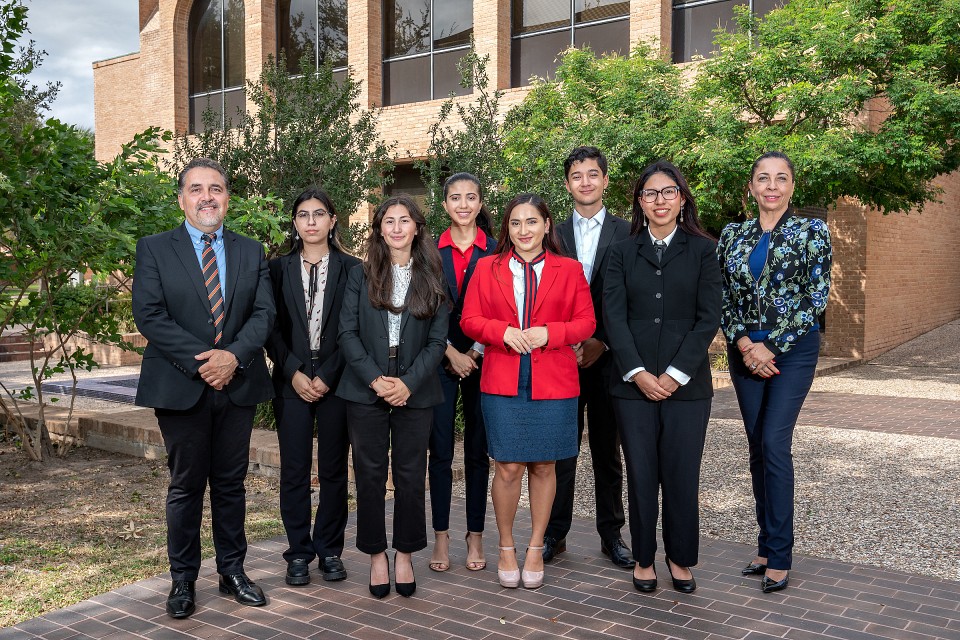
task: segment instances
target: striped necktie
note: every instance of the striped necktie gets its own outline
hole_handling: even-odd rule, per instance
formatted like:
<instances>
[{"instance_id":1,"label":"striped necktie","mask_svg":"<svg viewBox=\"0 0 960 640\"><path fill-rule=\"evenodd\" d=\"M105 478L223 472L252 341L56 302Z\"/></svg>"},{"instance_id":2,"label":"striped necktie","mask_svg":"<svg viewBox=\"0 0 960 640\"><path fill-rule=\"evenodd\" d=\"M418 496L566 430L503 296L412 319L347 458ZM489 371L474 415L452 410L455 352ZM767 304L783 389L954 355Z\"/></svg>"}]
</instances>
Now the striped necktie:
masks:
<instances>
[{"instance_id":1,"label":"striped necktie","mask_svg":"<svg viewBox=\"0 0 960 640\"><path fill-rule=\"evenodd\" d=\"M224 317L222 292L220 282L216 257L212 244L216 238L216 234L202 234L201 239L204 243L201 261L204 281L208 295L215 332L214 346L220 342L222 335L222 326Z\"/></svg>"}]
</instances>

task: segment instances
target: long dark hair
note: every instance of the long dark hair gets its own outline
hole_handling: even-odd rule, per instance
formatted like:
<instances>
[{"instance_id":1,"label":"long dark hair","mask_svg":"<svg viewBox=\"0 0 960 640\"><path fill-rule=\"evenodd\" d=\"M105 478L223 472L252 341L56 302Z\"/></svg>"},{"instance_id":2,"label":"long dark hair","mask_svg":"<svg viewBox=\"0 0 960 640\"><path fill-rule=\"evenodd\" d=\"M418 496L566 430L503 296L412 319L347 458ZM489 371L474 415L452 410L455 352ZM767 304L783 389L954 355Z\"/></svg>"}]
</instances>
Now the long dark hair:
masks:
<instances>
[{"instance_id":1,"label":"long dark hair","mask_svg":"<svg viewBox=\"0 0 960 640\"><path fill-rule=\"evenodd\" d=\"M345 253L339 234L339 219L332 201L326 192L319 188L311 187L302 192L295 200L291 209L290 249L285 255L298 254L303 250L303 241L299 236L296 227L296 216L299 205L308 200L313 199L320 201L331 215L337 217L328 238L328 245L330 249Z\"/></svg>"},{"instance_id":2,"label":"long dark hair","mask_svg":"<svg viewBox=\"0 0 960 640\"><path fill-rule=\"evenodd\" d=\"M368 296L374 308L387 310L393 313L400 313L405 309L418 319L425 319L434 315L439 306L446 299L445 288L443 283L441 258L435 242L429 233L424 215L410 195L398 194L383 201L375 212L366 244L367 251L363 267L367 280ZM381 223L388 209L395 205L403 206L415 223L417 231L411 248L412 274L405 306L397 307L392 304L393 280L390 251L381 233Z\"/></svg>"},{"instance_id":3,"label":"long dark hair","mask_svg":"<svg viewBox=\"0 0 960 640\"><path fill-rule=\"evenodd\" d=\"M631 235L635 235L643 231L645 217L640 202L641 193L648 180L655 174L663 174L674 180L678 187L681 195L685 201L682 211L682 222L678 221L678 226L689 235L715 239L703 229L699 221L697 205L686 179L676 166L663 158L652 163L645 168L636 182L633 192Z\"/></svg>"},{"instance_id":4,"label":"long dark hair","mask_svg":"<svg viewBox=\"0 0 960 640\"><path fill-rule=\"evenodd\" d=\"M466 172L459 172L450 176L443 184L443 200L446 200L450 188L455 182L466 181L471 182L477 187L479 196L481 203L481 207L476 219L477 226L489 237L493 236L492 228L493 224L492 216L484 203L484 197L483 188L478 178L473 174Z\"/></svg>"},{"instance_id":5,"label":"long dark hair","mask_svg":"<svg viewBox=\"0 0 960 640\"><path fill-rule=\"evenodd\" d=\"M512 250L514 246L509 233L510 217L513 209L522 204L528 204L536 208L545 222L549 223L549 228L543 239L543 248L549 252L563 257L565 253L562 247L555 223L545 201L538 194L528 193L522 193L515 196L505 207L498 243L495 251L501 259Z\"/></svg>"}]
</instances>

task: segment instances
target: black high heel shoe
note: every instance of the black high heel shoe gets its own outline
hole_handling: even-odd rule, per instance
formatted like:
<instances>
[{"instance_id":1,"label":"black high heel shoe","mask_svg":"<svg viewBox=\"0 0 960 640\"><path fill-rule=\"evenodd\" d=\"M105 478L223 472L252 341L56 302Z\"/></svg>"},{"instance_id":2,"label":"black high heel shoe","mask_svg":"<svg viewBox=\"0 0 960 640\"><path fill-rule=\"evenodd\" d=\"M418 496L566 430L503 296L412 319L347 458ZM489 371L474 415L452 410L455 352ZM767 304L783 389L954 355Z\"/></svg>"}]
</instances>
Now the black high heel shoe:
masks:
<instances>
[{"instance_id":1,"label":"black high heel shoe","mask_svg":"<svg viewBox=\"0 0 960 640\"><path fill-rule=\"evenodd\" d=\"M761 589L763 593L771 593L785 589L789 583L789 573L784 578L778 581L773 580L764 575L761 580Z\"/></svg>"},{"instance_id":2,"label":"black high heel shoe","mask_svg":"<svg viewBox=\"0 0 960 640\"><path fill-rule=\"evenodd\" d=\"M695 580L692 576L687 580L679 579L673 576L669 558L665 557L665 562L671 577L674 589L679 592L689 594L693 593L697 587Z\"/></svg>"},{"instance_id":3,"label":"black high heel shoe","mask_svg":"<svg viewBox=\"0 0 960 640\"><path fill-rule=\"evenodd\" d=\"M374 597L381 599L388 595L391 587L389 579L389 561L387 558L388 570L388 579L387 583L374 585L372 582L372 558L371 563L369 590ZM385 551L383 556L386 556Z\"/></svg>"},{"instance_id":4,"label":"black high heel shoe","mask_svg":"<svg viewBox=\"0 0 960 640\"><path fill-rule=\"evenodd\" d=\"M633 585L637 591L644 593L651 593L657 590L658 582L656 576L652 579L639 579L634 576L632 577L633 581ZM653 572L656 574L655 567Z\"/></svg>"},{"instance_id":5,"label":"black high heel shoe","mask_svg":"<svg viewBox=\"0 0 960 640\"><path fill-rule=\"evenodd\" d=\"M752 562L741 570L741 574L745 576L750 575L762 575L766 572L767 566L766 564L762 564Z\"/></svg>"},{"instance_id":6,"label":"black high heel shoe","mask_svg":"<svg viewBox=\"0 0 960 640\"><path fill-rule=\"evenodd\" d=\"M408 598L415 594L416 588L415 576L414 580L410 582L402 583L398 581L395 582L395 590L400 595ZM396 556L395 554L394 563L394 570L396 576ZM411 565L411 575L413 572L412 555L410 559Z\"/></svg>"}]
</instances>

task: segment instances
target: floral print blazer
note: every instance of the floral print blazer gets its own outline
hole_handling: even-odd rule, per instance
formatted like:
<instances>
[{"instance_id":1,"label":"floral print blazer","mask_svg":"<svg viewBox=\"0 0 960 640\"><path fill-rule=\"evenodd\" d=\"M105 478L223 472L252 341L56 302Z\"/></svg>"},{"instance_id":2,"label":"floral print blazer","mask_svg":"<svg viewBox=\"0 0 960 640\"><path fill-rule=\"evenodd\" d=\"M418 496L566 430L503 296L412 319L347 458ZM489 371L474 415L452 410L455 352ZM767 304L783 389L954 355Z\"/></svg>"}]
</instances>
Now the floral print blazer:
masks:
<instances>
[{"instance_id":1,"label":"floral print blazer","mask_svg":"<svg viewBox=\"0 0 960 640\"><path fill-rule=\"evenodd\" d=\"M826 306L829 292L832 251L828 227L823 220L795 215L788 208L772 231L765 265L759 279L753 277L749 263L750 255L763 234L758 219L728 224L722 232L717 249L723 276L722 327L727 340L732 344L755 330L769 330L770 334L764 341L765 346L776 355L787 352L797 340L812 330Z\"/></svg>"}]
</instances>

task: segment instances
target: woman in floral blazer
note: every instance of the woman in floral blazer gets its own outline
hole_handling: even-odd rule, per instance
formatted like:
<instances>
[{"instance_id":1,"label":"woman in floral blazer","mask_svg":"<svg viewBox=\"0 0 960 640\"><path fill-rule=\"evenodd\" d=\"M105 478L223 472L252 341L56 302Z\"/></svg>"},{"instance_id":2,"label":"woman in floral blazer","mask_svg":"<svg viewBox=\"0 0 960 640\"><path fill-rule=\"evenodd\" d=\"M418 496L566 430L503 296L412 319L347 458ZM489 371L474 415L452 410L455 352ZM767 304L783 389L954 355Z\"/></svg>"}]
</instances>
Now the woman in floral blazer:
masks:
<instances>
[{"instance_id":1,"label":"woman in floral blazer","mask_svg":"<svg viewBox=\"0 0 960 640\"><path fill-rule=\"evenodd\" d=\"M814 378L820 343L818 316L825 310L830 286L831 250L829 230L823 221L796 215L789 204L795 186L793 165L783 152L767 152L754 163L748 188L759 209L759 217L725 227L717 247L723 276L722 328L727 339L731 378L736 391L749 443L749 460L759 528L757 558L741 571L745 575L763 575L760 587L766 593L785 589L792 560L794 471L791 451L793 431L801 408Z\"/></svg>"}]
</instances>

